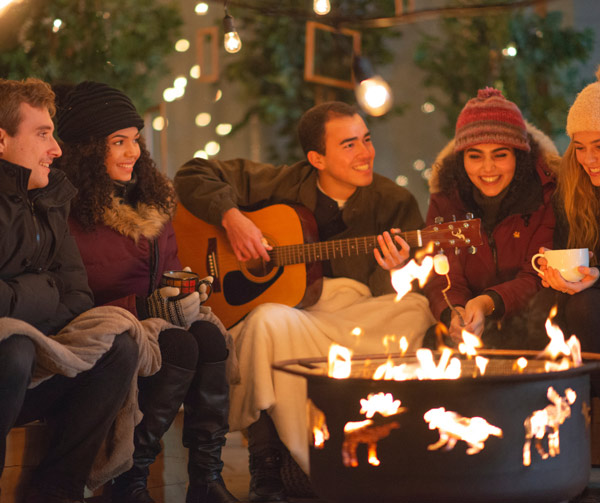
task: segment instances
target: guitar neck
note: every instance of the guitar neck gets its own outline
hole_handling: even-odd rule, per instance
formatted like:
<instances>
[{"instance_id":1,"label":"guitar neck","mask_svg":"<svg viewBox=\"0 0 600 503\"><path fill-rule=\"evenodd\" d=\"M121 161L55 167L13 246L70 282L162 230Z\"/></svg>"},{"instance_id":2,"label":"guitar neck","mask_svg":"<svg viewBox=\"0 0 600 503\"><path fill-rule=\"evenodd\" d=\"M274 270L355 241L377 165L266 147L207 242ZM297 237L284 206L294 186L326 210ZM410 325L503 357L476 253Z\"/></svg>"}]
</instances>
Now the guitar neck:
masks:
<instances>
[{"instance_id":1,"label":"guitar neck","mask_svg":"<svg viewBox=\"0 0 600 503\"><path fill-rule=\"evenodd\" d=\"M269 253L274 265L283 266L294 264L315 262L361 255L371 253L377 245L377 236L362 237L342 239L304 244L289 245L274 247ZM398 233L411 247L418 247L422 246L420 231L410 231Z\"/></svg>"}]
</instances>

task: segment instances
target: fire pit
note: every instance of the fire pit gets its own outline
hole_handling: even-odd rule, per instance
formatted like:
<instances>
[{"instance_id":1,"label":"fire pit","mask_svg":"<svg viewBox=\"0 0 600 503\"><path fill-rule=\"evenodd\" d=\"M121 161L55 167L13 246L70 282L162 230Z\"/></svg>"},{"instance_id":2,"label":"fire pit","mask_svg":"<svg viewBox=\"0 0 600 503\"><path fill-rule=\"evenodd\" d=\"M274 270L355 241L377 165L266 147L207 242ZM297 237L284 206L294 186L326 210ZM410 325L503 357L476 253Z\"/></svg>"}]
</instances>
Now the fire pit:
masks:
<instances>
[{"instance_id":1,"label":"fire pit","mask_svg":"<svg viewBox=\"0 0 600 503\"><path fill-rule=\"evenodd\" d=\"M600 368L597 355L584 354L584 365L562 370L548 371L543 360L536 359L537 353L522 351L479 351L490 360L483 376L474 361L461 356L462 372L459 379L441 379L373 380L374 371L386 362L409 367L418 363L414 355L363 355L352 358L352 374L346 379L328 377L327 358L289 360L272 365L275 369L304 377L307 382L315 444L310 447L310 479L318 496L333 502L486 503L499 502L548 503L565 501L579 494L587 485L590 472L590 420L589 373ZM525 369L517 364L518 357L528 357ZM389 405L389 412L381 412L376 403ZM434 353L437 362L442 355Z\"/></svg>"}]
</instances>

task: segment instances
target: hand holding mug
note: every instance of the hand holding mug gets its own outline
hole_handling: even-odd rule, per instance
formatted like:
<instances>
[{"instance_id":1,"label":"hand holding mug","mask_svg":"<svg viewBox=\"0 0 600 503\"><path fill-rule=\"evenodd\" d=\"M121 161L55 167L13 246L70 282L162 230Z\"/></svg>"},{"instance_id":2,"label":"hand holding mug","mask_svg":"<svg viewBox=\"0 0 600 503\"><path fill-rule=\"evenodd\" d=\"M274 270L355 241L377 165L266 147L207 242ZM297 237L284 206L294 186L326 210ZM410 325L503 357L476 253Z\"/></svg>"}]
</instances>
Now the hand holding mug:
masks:
<instances>
[{"instance_id":1,"label":"hand holding mug","mask_svg":"<svg viewBox=\"0 0 600 503\"><path fill-rule=\"evenodd\" d=\"M592 254L587 248L560 250L551 250L544 248L540 248L540 252L532 257L532 267L537 271L542 280L543 287L550 287L554 289L571 295L588 288L598 280L599 272L595 267L589 268L589 259ZM539 268L536 262L539 261Z\"/></svg>"},{"instance_id":2,"label":"hand holding mug","mask_svg":"<svg viewBox=\"0 0 600 503\"><path fill-rule=\"evenodd\" d=\"M212 284L213 278L210 276L200 279L199 275L193 272L187 267L180 271L176 270L164 271L161 281L161 286L169 286L177 288L180 290L180 294L177 298L182 298L194 292L198 292L200 297L200 303L204 302L209 298L212 291Z\"/></svg>"}]
</instances>

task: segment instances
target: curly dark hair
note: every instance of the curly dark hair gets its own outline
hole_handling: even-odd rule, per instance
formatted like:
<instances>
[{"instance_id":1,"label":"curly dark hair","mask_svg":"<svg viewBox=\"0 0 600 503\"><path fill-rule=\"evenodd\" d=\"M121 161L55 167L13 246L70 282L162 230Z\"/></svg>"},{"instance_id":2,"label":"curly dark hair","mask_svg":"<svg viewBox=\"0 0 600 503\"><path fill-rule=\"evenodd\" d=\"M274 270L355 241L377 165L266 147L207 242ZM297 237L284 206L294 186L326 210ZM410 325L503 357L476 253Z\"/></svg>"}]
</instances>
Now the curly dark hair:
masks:
<instances>
[{"instance_id":1,"label":"curly dark hair","mask_svg":"<svg viewBox=\"0 0 600 503\"><path fill-rule=\"evenodd\" d=\"M86 230L90 231L94 229L96 224L102 222L103 211L111 205L114 183L108 175L105 165L105 160L108 150L108 143L106 138L97 138L86 142L60 145L64 154L52 164L64 171L78 190L77 194L72 203L71 214ZM137 181L130 194L130 199L138 203L143 203L154 207L167 213L172 213L176 203L176 195L171 183L157 168L148 151L142 138L140 138L140 156L133 168Z\"/></svg>"},{"instance_id":2,"label":"curly dark hair","mask_svg":"<svg viewBox=\"0 0 600 503\"><path fill-rule=\"evenodd\" d=\"M536 172L536 163L540 153L540 148L537 142L528 134L529 142L531 149L529 153L515 148L516 165L514 177L509 185L508 192L502 201L498 216L498 221L515 212L516 203L530 198L532 192L541 194L541 180ZM465 207L465 211L473 213L475 217L482 217L482 210L475 201L473 194L474 185L469 178L464 167L464 151L459 151L451 154L444 158L439 169L439 185L441 192L451 196L456 195L462 202ZM540 187L536 192L533 187Z\"/></svg>"}]
</instances>

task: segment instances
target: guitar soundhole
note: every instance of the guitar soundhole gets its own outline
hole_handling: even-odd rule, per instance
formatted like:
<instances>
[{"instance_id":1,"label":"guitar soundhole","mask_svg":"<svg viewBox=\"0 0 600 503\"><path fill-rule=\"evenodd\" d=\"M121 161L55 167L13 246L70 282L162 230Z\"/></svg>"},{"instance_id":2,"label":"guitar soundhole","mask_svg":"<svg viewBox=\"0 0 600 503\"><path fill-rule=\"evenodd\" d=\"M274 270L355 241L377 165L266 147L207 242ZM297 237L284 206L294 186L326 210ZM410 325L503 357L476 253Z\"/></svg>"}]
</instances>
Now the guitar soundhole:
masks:
<instances>
[{"instance_id":1,"label":"guitar soundhole","mask_svg":"<svg viewBox=\"0 0 600 503\"><path fill-rule=\"evenodd\" d=\"M261 259L251 259L245 262L245 267L248 272L252 275L256 277L264 277L270 274L276 266L272 262L267 262Z\"/></svg>"}]
</instances>

